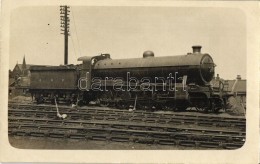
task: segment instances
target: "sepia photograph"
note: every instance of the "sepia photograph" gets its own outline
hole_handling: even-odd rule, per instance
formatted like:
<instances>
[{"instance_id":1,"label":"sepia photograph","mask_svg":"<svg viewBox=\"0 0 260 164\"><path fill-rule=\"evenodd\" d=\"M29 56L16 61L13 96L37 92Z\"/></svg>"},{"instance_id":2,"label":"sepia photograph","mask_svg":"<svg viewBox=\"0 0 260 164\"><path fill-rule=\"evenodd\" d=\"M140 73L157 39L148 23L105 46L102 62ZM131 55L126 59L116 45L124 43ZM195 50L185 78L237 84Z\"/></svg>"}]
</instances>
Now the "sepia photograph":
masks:
<instances>
[{"instance_id":1,"label":"sepia photograph","mask_svg":"<svg viewBox=\"0 0 260 164\"><path fill-rule=\"evenodd\" d=\"M244 10L234 7L218 7L159 5L81 5L70 3L56 3L51 5L24 5L13 8L10 12L8 27L9 31L8 50L9 61L6 66L8 71L8 93L7 126L8 144L14 149L34 151L43 150L49 151L74 150L132 150L137 151L158 150L185 151L189 150L230 152L242 149L247 141L248 137L248 110L252 111L254 107L248 103L248 59L248 17Z\"/></svg>"},{"instance_id":2,"label":"sepia photograph","mask_svg":"<svg viewBox=\"0 0 260 164\"><path fill-rule=\"evenodd\" d=\"M241 11L234 9L214 9L159 7L87 7L62 5L49 7L28 7L18 8L11 13L10 38L9 103L8 113L9 129L9 141L12 146L20 148L59 149L236 149L242 147L245 141L246 113L246 44L245 17ZM241 19L232 19L239 16Z\"/></svg>"}]
</instances>

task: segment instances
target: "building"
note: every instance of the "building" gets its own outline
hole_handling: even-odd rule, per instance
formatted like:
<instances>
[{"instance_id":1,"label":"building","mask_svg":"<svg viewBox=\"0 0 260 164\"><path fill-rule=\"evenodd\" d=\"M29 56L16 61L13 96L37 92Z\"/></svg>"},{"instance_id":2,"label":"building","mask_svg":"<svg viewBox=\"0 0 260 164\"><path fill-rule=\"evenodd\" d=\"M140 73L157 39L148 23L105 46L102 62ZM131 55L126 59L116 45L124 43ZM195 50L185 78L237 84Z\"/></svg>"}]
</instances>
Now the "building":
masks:
<instances>
[{"instance_id":1,"label":"building","mask_svg":"<svg viewBox=\"0 0 260 164\"><path fill-rule=\"evenodd\" d=\"M217 77L214 78L211 82L212 87L216 89L223 88L223 91L227 93L226 94L230 95L239 96L245 96L246 94L246 79L242 79L240 75L237 75L236 79L230 80L225 80L220 78L218 74L217 73Z\"/></svg>"},{"instance_id":2,"label":"building","mask_svg":"<svg viewBox=\"0 0 260 164\"><path fill-rule=\"evenodd\" d=\"M34 65L28 64L26 64L25 56L24 56L22 65L17 63L12 71L9 71L9 94L12 95L22 95L27 94L28 90L29 90L30 82L30 67Z\"/></svg>"},{"instance_id":3,"label":"building","mask_svg":"<svg viewBox=\"0 0 260 164\"><path fill-rule=\"evenodd\" d=\"M11 78L26 77L30 76L30 72L29 70L31 66L34 66L30 64L26 64L25 56L24 55L23 62L24 63L20 64L17 63L14 68L11 72L11 76L10 76Z\"/></svg>"},{"instance_id":4,"label":"building","mask_svg":"<svg viewBox=\"0 0 260 164\"><path fill-rule=\"evenodd\" d=\"M218 74L211 82L211 84L214 90L222 90L224 95L228 98L228 102L231 106L236 108L240 107L241 108L246 109L246 79L242 79L240 75L237 75L236 79L230 80L225 80L220 78Z\"/></svg>"}]
</instances>

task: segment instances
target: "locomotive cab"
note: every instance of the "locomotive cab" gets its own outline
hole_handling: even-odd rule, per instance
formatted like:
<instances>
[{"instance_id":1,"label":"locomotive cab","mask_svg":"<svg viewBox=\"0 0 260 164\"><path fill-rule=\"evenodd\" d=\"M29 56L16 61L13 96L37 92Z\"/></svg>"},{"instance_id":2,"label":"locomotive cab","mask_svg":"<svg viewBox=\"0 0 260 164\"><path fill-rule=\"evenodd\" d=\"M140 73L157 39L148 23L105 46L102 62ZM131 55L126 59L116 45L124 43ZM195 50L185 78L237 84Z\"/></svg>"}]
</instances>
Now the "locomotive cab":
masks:
<instances>
[{"instance_id":1,"label":"locomotive cab","mask_svg":"<svg viewBox=\"0 0 260 164\"><path fill-rule=\"evenodd\" d=\"M84 79L84 78L87 80L81 80L81 82L84 81L87 83L83 84L78 84L80 85L79 87L85 90L89 90L91 87L92 70L94 66L97 62L101 60L105 60L110 59L110 54L102 54L98 56L86 56L78 58L78 61L82 61L83 64L82 65L80 73L80 79Z\"/></svg>"}]
</instances>

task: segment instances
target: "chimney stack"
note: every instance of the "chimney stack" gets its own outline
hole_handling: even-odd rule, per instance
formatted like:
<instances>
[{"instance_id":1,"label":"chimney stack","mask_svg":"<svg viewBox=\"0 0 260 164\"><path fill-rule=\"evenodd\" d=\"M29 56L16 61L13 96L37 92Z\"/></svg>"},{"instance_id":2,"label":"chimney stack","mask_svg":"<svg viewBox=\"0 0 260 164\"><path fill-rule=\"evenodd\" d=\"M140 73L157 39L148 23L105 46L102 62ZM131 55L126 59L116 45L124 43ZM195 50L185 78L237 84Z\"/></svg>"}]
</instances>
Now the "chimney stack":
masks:
<instances>
[{"instance_id":1,"label":"chimney stack","mask_svg":"<svg viewBox=\"0 0 260 164\"><path fill-rule=\"evenodd\" d=\"M219 74L217 74L216 80L220 80Z\"/></svg>"},{"instance_id":2,"label":"chimney stack","mask_svg":"<svg viewBox=\"0 0 260 164\"><path fill-rule=\"evenodd\" d=\"M237 75L237 78L235 79L240 80L242 79L241 76L242 75Z\"/></svg>"},{"instance_id":3,"label":"chimney stack","mask_svg":"<svg viewBox=\"0 0 260 164\"><path fill-rule=\"evenodd\" d=\"M193 47L192 45L193 53L201 53L201 50L202 46L198 45L194 45Z\"/></svg>"}]
</instances>

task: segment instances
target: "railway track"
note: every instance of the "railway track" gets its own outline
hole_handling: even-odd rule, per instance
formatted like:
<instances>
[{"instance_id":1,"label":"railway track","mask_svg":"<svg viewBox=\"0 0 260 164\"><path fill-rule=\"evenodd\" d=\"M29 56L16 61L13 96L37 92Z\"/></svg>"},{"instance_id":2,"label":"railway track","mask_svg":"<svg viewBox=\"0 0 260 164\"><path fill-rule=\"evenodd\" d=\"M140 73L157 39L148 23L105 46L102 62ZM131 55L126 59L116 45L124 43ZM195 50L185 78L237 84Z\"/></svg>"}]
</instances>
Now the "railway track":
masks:
<instances>
[{"instance_id":1,"label":"railway track","mask_svg":"<svg viewBox=\"0 0 260 164\"><path fill-rule=\"evenodd\" d=\"M110 121L105 122L103 121L88 121L80 120L82 121L61 120L52 120L41 118L36 118L30 117L32 118L14 117L10 117L9 119L9 123L20 125L29 124L36 125L40 125L44 124L60 126L80 126L95 127L108 128L127 129L142 130L153 131L157 131L178 132L186 132L193 133L210 134L214 135L218 134L222 135L230 135L245 136L245 132L241 131L220 130L214 130L202 128L183 128L173 127L169 125L148 124L140 124L135 122L127 123L110 122Z\"/></svg>"},{"instance_id":2,"label":"railway track","mask_svg":"<svg viewBox=\"0 0 260 164\"><path fill-rule=\"evenodd\" d=\"M123 142L134 142L148 144L170 145L206 148L225 149L234 149L242 147L245 141L245 120L241 118L211 116L194 116L189 114L171 113L159 113L140 111L129 112L125 110L106 109L87 107L89 108L80 108L77 110L67 107L60 107L60 112L69 115L66 119L62 120L57 118L56 108L52 106L35 106L10 104L8 112L9 127L8 131L10 136L27 136L36 137L59 138L63 138L83 140L97 140ZM213 131L211 127L215 127Z\"/></svg>"},{"instance_id":3,"label":"railway track","mask_svg":"<svg viewBox=\"0 0 260 164\"><path fill-rule=\"evenodd\" d=\"M161 127L149 125L143 126L136 124L125 124L125 125L108 122L104 122L100 123L99 122L65 121L51 121L47 119L34 119L34 120L26 118L10 118L9 123L9 135L24 136L38 137L61 138L77 139L92 140L113 141L122 142L134 142L150 144L174 145L195 147L214 148L234 149L242 146L245 140L244 133L236 131L211 130L203 129L197 129L189 128L183 129L161 126Z\"/></svg>"},{"instance_id":4,"label":"railway track","mask_svg":"<svg viewBox=\"0 0 260 164\"><path fill-rule=\"evenodd\" d=\"M78 110L68 107L60 107L60 112L68 115L67 119L74 120L102 120L106 121L135 122L154 123L161 124L184 125L206 126L219 128L223 127L238 128L244 130L246 126L244 118L225 117L215 116L198 116L189 114L171 113L156 113L152 112L138 111L130 112L126 110L109 109L95 108L79 108ZM11 105L8 112L9 116L22 116L29 117L33 116L51 118L56 118L56 108L48 106L35 106L23 105L17 106Z\"/></svg>"}]
</instances>

